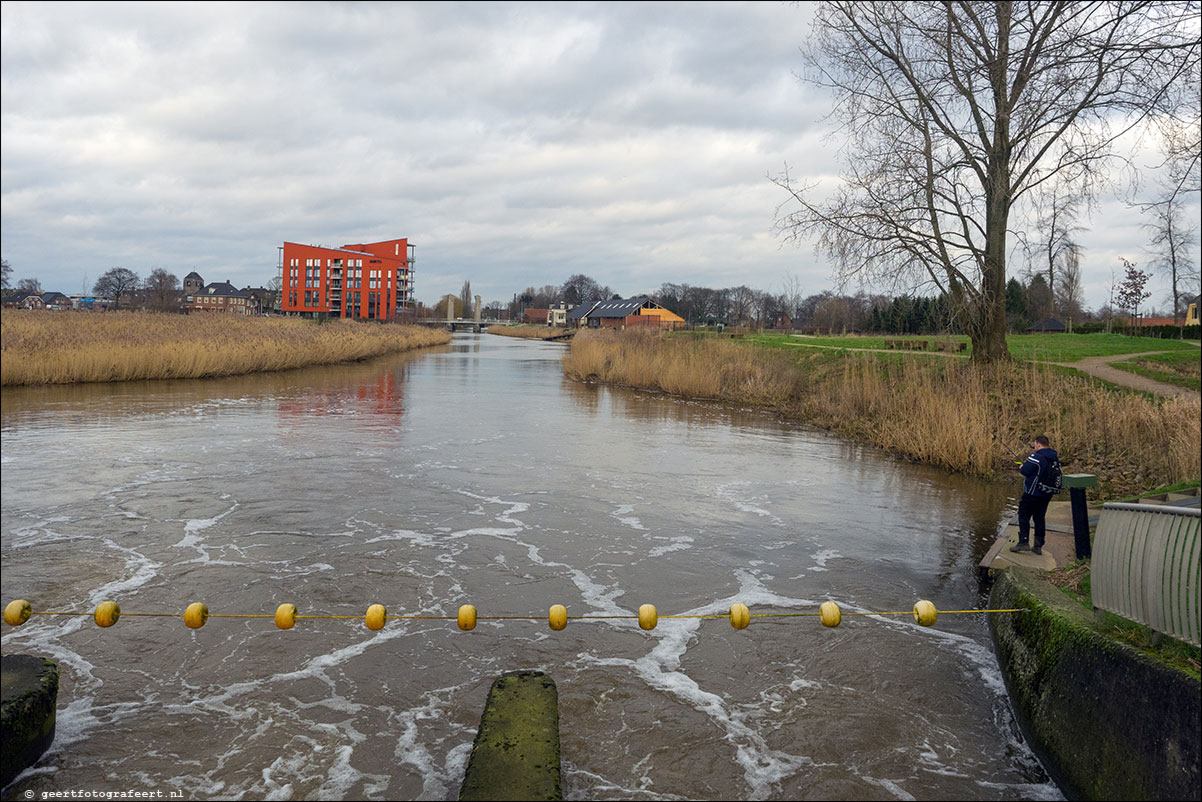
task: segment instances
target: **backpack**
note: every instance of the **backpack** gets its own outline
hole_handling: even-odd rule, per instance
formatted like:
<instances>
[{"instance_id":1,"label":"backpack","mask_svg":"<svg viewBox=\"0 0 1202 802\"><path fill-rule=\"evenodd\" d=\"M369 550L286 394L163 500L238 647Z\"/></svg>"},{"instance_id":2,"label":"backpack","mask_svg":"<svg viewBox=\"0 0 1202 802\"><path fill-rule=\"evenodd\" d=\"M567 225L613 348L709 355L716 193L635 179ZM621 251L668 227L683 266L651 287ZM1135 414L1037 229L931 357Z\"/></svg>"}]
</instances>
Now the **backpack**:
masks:
<instances>
[{"instance_id":1,"label":"backpack","mask_svg":"<svg viewBox=\"0 0 1202 802\"><path fill-rule=\"evenodd\" d=\"M1042 493L1052 495L1062 493L1063 477L1059 460L1053 460L1041 466L1041 471L1037 478L1037 489Z\"/></svg>"}]
</instances>

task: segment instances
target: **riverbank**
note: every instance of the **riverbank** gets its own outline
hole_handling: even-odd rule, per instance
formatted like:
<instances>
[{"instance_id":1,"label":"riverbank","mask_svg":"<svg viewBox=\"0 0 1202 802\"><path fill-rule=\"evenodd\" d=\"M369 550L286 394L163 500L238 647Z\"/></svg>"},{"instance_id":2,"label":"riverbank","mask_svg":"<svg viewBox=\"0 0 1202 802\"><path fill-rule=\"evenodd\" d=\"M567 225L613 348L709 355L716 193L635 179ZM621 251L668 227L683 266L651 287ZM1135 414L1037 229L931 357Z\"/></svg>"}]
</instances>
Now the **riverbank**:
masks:
<instances>
[{"instance_id":1,"label":"riverbank","mask_svg":"<svg viewBox=\"0 0 1202 802\"><path fill-rule=\"evenodd\" d=\"M575 338L563 364L565 375L576 380L595 381L688 397L767 407L789 417L880 447L910 459L977 476L1013 478L1014 462L1025 457L1032 435L1046 433L1062 455L1066 472L1097 474L1103 495L1125 494L1159 484L1195 480L1198 476L1202 415L1199 403L1185 399L1156 400L1137 393L1119 391L1054 366L1018 362L981 370L962 360L820 349L791 350L763 348L714 339L670 338L651 332L585 332Z\"/></svg>"},{"instance_id":2,"label":"riverbank","mask_svg":"<svg viewBox=\"0 0 1202 802\"><path fill-rule=\"evenodd\" d=\"M529 324L520 324L505 326L489 326L488 333L503 336L520 338L545 340L560 339L572 333L574 329L569 329Z\"/></svg>"},{"instance_id":3,"label":"riverbank","mask_svg":"<svg viewBox=\"0 0 1202 802\"><path fill-rule=\"evenodd\" d=\"M447 332L415 326L342 320L318 321L298 318L237 316L224 314L170 315L139 312L92 314L21 310L4 312L0 319L0 384L8 386L231 376L361 360L446 343L451 339Z\"/></svg>"},{"instance_id":4,"label":"riverbank","mask_svg":"<svg viewBox=\"0 0 1202 802\"><path fill-rule=\"evenodd\" d=\"M1089 611L1037 572L1016 566L1000 573L991 591L990 606L999 609L1023 608L1020 613L990 615L990 627L1009 694L1030 744L1070 798L1101 799L1191 799L1199 796L1199 678L1117 640L1102 630Z\"/></svg>"}]
</instances>

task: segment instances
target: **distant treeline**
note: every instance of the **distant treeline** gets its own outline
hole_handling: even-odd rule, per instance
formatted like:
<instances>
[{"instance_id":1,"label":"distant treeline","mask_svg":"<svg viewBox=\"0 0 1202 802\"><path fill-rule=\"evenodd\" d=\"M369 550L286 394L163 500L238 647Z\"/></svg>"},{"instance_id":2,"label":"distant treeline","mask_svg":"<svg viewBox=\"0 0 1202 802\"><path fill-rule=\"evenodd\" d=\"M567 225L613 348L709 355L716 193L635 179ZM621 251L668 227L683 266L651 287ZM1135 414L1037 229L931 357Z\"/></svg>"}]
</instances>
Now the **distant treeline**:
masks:
<instances>
[{"instance_id":1,"label":"distant treeline","mask_svg":"<svg viewBox=\"0 0 1202 802\"><path fill-rule=\"evenodd\" d=\"M787 280L779 292L760 291L744 285L719 289L685 284L665 283L649 297L685 319L689 326L724 325L762 329L819 330L844 333L865 332L892 334L961 333L950 299L943 295L836 294L830 290L805 296L797 279ZM1077 302L1055 302L1045 277L1037 272L1024 281L1011 277L1006 286L1007 321L1010 332L1022 332L1053 317L1081 332L1117 329L1129 316L1106 307L1095 314L1082 309ZM490 303L490 316L519 319L526 308L544 309L562 301L571 305L624 297L587 276L578 274L560 286L529 287L514 296L507 309L499 302ZM1171 326L1172 331L1158 335L1145 328L1139 334L1157 336L1181 336L1181 330Z\"/></svg>"}]
</instances>

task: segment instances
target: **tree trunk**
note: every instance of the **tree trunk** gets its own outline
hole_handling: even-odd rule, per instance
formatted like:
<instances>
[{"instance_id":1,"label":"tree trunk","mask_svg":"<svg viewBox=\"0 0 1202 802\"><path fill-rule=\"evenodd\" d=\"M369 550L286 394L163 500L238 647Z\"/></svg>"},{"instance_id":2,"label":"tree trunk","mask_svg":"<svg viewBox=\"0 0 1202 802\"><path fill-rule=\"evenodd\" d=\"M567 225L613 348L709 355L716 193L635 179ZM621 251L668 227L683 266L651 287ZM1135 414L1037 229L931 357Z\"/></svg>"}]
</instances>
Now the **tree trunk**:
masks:
<instances>
[{"instance_id":1,"label":"tree trunk","mask_svg":"<svg viewBox=\"0 0 1202 802\"><path fill-rule=\"evenodd\" d=\"M997 5L998 29L996 43L997 54L990 69L995 109L992 141L987 153L984 193L985 197L985 250L983 258L980 293L980 307L977 311L977 320L971 334L973 348L972 361L979 366L1009 360L1006 338L1005 288L1006 276L1006 233L1011 200L1009 134L1011 104L1006 67L1008 61L1012 3L1000 1Z\"/></svg>"}]
</instances>

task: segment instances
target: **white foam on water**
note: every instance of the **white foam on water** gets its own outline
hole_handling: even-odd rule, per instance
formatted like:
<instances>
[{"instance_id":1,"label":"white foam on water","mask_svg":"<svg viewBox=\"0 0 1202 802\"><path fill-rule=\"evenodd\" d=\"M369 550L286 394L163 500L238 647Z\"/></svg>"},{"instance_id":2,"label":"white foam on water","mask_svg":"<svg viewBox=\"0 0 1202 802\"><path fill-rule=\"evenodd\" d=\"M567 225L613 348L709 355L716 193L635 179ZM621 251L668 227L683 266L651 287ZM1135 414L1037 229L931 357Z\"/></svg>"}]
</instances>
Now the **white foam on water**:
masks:
<instances>
[{"instance_id":1,"label":"white foam on water","mask_svg":"<svg viewBox=\"0 0 1202 802\"><path fill-rule=\"evenodd\" d=\"M445 711L466 692L466 687L453 686L426 693L426 704L396 713L393 729L400 729L393 755L399 763L413 766L423 782L422 799L445 799L457 779L461 781L464 774L474 732L460 729L457 735L447 736L462 738L466 741L467 755L463 753L464 744L458 744L447 754L444 764L440 767L427 745L430 741L428 734L423 735L422 722L443 719Z\"/></svg>"},{"instance_id":2,"label":"white foam on water","mask_svg":"<svg viewBox=\"0 0 1202 802\"><path fill-rule=\"evenodd\" d=\"M785 526L785 522L762 505L769 496L761 493L748 498L740 498L736 494L747 488L754 487L761 487L760 483L744 482L735 482L717 486L714 494L720 498L730 499L733 506L739 511L752 514L758 517L769 519L773 526Z\"/></svg>"},{"instance_id":3,"label":"white foam on water","mask_svg":"<svg viewBox=\"0 0 1202 802\"><path fill-rule=\"evenodd\" d=\"M629 668L651 688L670 694L704 715L725 734L725 740L736 749L736 762L741 766L750 798L763 798L779 791L780 783L804 768L819 765L809 756L792 754L769 746L764 736L756 726L756 713L733 705L720 695L704 690L697 681L680 670L681 660L701 624L701 619L673 619L670 626L660 626L647 634L656 640L649 653L637 659L584 656L581 662ZM741 570L734 572L740 586L732 596L686 612L681 615L724 614L735 601L750 605L787 608L813 606L814 602L782 596L764 587L759 577Z\"/></svg>"},{"instance_id":4,"label":"white foam on water","mask_svg":"<svg viewBox=\"0 0 1202 802\"><path fill-rule=\"evenodd\" d=\"M684 536L666 537L657 536L653 539L662 541L667 540L669 545L659 546L652 549L647 553L650 558L659 557L672 552L691 549L695 541L693 537L685 535Z\"/></svg>"},{"instance_id":5,"label":"white foam on water","mask_svg":"<svg viewBox=\"0 0 1202 802\"><path fill-rule=\"evenodd\" d=\"M978 680L995 696L995 709L1000 717L998 728L1005 736L1008 748L1024 762L1033 766L1039 764L1038 759L1025 742L1012 734L1017 728L1012 725L1008 693L995 656L991 648L967 636L933 627L923 627L910 618L878 616L866 616L892 629L904 631L910 635L928 638L941 648L947 649L973 669ZM1045 784L992 784L977 780L979 785L1001 788L1029 788L1042 789L1036 799L1064 799L1058 788L1051 780ZM930 759L929 771L948 776L967 777L935 759ZM843 605L848 609L863 612L868 612L853 605ZM966 669L970 682L972 677Z\"/></svg>"},{"instance_id":6,"label":"white foam on water","mask_svg":"<svg viewBox=\"0 0 1202 802\"><path fill-rule=\"evenodd\" d=\"M23 526L15 527L10 530L12 537L9 547L14 550L40 546L56 542L66 542L82 539L91 540L91 537L79 535L65 535L48 528L55 524L73 521L75 519L64 516L57 516L41 519L34 523Z\"/></svg>"},{"instance_id":7,"label":"white foam on water","mask_svg":"<svg viewBox=\"0 0 1202 802\"><path fill-rule=\"evenodd\" d=\"M946 764L938 748L931 744L929 740L924 740L920 745L918 752L918 763L923 770L937 775L966 779L970 776ZM947 759L954 759L957 751L954 746L948 744L943 747L948 752Z\"/></svg>"},{"instance_id":8,"label":"white foam on water","mask_svg":"<svg viewBox=\"0 0 1202 802\"><path fill-rule=\"evenodd\" d=\"M1051 781L1039 784L1025 783L1004 784L979 780L975 782L980 787L1003 792L1006 799L1015 799L1036 800L1042 802L1051 802L1055 800L1065 800L1064 796L1056 785Z\"/></svg>"},{"instance_id":9,"label":"white foam on water","mask_svg":"<svg viewBox=\"0 0 1202 802\"><path fill-rule=\"evenodd\" d=\"M875 785L889 792L894 798L908 802L912 802L917 798L904 790L896 781L883 778L878 778L866 775L856 770L856 775L870 784Z\"/></svg>"},{"instance_id":10,"label":"white foam on water","mask_svg":"<svg viewBox=\"0 0 1202 802\"><path fill-rule=\"evenodd\" d=\"M563 760L561 765L565 798L579 798L576 791L583 791L586 785L590 798L607 799L627 798L653 800L686 800L688 797L655 791L651 789L653 782L650 777L643 775L638 778L638 786L634 788L627 788L596 773L579 768L567 760ZM638 770L646 761L641 761L634 769Z\"/></svg>"},{"instance_id":11,"label":"white foam on water","mask_svg":"<svg viewBox=\"0 0 1202 802\"><path fill-rule=\"evenodd\" d=\"M640 531L650 531L642 523L638 517L631 515L634 511L634 506L624 504L618 506L610 515L624 525L632 529Z\"/></svg>"},{"instance_id":12,"label":"white foam on water","mask_svg":"<svg viewBox=\"0 0 1202 802\"><path fill-rule=\"evenodd\" d=\"M830 570L825 566L828 560L836 559L843 556L838 551L831 549L825 549L819 551L812 555L815 565L810 568L811 571L825 571Z\"/></svg>"},{"instance_id":13,"label":"white foam on water","mask_svg":"<svg viewBox=\"0 0 1202 802\"><path fill-rule=\"evenodd\" d=\"M184 534L180 541L174 544L172 548L189 548L194 549L200 554L203 561L208 561L208 552L200 545L205 541L199 534L217 524L223 519L233 513L240 506L236 501L227 510L211 518L203 519L190 519L184 520Z\"/></svg>"},{"instance_id":14,"label":"white foam on water","mask_svg":"<svg viewBox=\"0 0 1202 802\"><path fill-rule=\"evenodd\" d=\"M337 748L337 756L332 766L328 767L326 778L314 796L320 799L346 799L351 796L350 791L360 782L364 783L364 795L369 797L387 790L390 780L388 774L368 774L355 769L350 763L355 748L351 745L342 745ZM364 739L360 735L355 742L360 743Z\"/></svg>"},{"instance_id":15,"label":"white foam on water","mask_svg":"<svg viewBox=\"0 0 1202 802\"><path fill-rule=\"evenodd\" d=\"M368 539L362 542L369 544L392 541L407 541L416 546L431 548L437 547L442 542L442 538L435 538L432 534L409 530L394 530L393 532L379 535Z\"/></svg>"}]
</instances>

